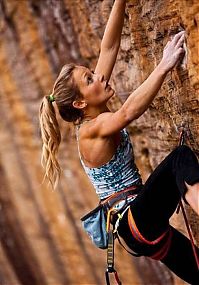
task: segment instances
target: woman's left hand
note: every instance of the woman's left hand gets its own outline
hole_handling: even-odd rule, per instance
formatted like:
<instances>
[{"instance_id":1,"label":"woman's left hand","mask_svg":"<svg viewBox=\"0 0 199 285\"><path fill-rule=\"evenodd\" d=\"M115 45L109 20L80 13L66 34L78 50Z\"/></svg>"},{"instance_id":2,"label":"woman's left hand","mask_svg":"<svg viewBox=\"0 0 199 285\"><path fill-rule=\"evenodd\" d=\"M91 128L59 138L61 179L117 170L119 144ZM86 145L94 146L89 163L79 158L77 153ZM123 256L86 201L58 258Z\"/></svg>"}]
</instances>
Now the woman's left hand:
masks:
<instances>
[{"instance_id":1,"label":"woman's left hand","mask_svg":"<svg viewBox=\"0 0 199 285\"><path fill-rule=\"evenodd\" d=\"M185 38L185 32L183 31L176 34L170 42L169 40L165 47L163 52L163 56L161 61L160 64L165 71L167 72L174 68L177 63L181 60L183 55L184 55L185 51L183 47L183 45Z\"/></svg>"}]
</instances>

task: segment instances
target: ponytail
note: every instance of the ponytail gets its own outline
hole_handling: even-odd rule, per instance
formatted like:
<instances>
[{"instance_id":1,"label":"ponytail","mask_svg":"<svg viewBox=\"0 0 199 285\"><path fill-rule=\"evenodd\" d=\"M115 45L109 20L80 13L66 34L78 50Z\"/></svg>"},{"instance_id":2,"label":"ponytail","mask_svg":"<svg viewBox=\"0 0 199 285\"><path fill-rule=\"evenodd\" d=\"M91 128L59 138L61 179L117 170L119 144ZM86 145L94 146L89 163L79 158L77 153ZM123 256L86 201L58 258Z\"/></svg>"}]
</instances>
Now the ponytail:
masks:
<instances>
[{"instance_id":1,"label":"ponytail","mask_svg":"<svg viewBox=\"0 0 199 285\"><path fill-rule=\"evenodd\" d=\"M61 140L61 135L54 107L51 100L48 98L52 98L52 94L51 97L47 96L44 97L40 107L39 114L39 119L41 131L41 136L43 145L42 146L41 164L45 171L43 182L47 177L54 191L57 187L61 174L61 169L57 159L58 150Z\"/></svg>"},{"instance_id":2,"label":"ponytail","mask_svg":"<svg viewBox=\"0 0 199 285\"><path fill-rule=\"evenodd\" d=\"M61 135L58 123L56 117L56 113L53 104L54 100L60 115L64 121L76 123L77 121L82 119L83 115L83 111L73 107L73 103L76 99L81 97L80 91L73 77L73 72L77 65L70 63L63 66L60 73L55 82L53 87L53 91L51 95L44 97L40 107L39 113L39 117L41 132L41 136L43 144L42 148L42 152L41 163L45 170L44 181L47 177L54 190L58 183L61 173L61 169L57 159L58 150L61 140Z\"/></svg>"}]
</instances>

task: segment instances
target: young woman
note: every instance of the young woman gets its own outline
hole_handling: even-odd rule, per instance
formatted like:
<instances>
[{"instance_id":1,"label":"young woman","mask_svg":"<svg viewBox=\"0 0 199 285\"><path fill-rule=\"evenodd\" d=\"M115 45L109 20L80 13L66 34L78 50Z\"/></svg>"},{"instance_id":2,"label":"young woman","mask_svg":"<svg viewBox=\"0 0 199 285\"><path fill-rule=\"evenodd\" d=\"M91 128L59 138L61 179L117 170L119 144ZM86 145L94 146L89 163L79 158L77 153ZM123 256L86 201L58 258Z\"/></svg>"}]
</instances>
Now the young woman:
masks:
<instances>
[{"instance_id":1,"label":"young woman","mask_svg":"<svg viewBox=\"0 0 199 285\"><path fill-rule=\"evenodd\" d=\"M169 219L175 210L182 196L198 214L199 212L198 206L199 192L199 167L197 159L191 149L186 146L178 147L166 157L164 161L153 172L144 185L134 162L132 145L125 127L144 113L158 92L167 74L180 60L185 52L182 47L184 40L184 33L180 32L174 36L172 40L168 42L163 52L163 56L160 62L145 82L131 94L121 108L113 114L107 107L107 102L113 96L114 91L108 83L114 66L119 48L125 10L126 0L115 0L105 31L101 44L101 49L95 71L91 72L89 68L72 64L66 64L62 69L54 85L52 94L44 97L40 109L40 117L41 131L43 143L42 164L46 170L45 174L53 186L56 186L60 175L60 167L56 157L61 138L54 107L54 101L63 120L74 123L77 127L79 153L82 164L101 201L114 193L122 191L127 188L131 190L131 196L135 185L137 196L131 201L129 211L125 211L119 223L118 232L123 241L132 251L161 261L180 277L191 284L197 284L197 267L194 259L189 240L174 228L169 225Z\"/></svg>"}]
</instances>

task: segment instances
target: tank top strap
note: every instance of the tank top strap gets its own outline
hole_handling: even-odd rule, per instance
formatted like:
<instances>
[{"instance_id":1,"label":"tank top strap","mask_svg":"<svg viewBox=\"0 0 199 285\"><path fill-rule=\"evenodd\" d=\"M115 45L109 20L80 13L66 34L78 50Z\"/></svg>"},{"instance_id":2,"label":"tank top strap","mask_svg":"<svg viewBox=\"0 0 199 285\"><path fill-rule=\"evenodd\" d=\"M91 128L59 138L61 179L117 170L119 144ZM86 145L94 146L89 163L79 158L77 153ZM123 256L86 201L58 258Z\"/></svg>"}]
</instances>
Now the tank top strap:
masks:
<instances>
[{"instance_id":1,"label":"tank top strap","mask_svg":"<svg viewBox=\"0 0 199 285\"><path fill-rule=\"evenodd\" d=\"M82 125L87 122L91 120L85 120L85 121L77 125L76 126L76 131L75 129L76 135L77 145L79 157L81 162L84 167L85 167L84 163L81 156L79 145L79 130L81 126Z\"/></svg>"},{"instance_id":2,"label":"tank top strap","mask_svg":"<svg viewBox=\"0 0 199 285\"><path fill-rule=\"evenodd\" d=\"M78 143L79 141L79 130L82 124L83 125L85 123L90 121L91 120L86 120L82 122L83 123L78 124L74 127L76 127L76 137Z\"/></svg>"},{"instance_id":3,"label":"tank top strap","mask_svg":"<svg viewBox=\"0 0 199 285\"><path fill-rule=\"evenodd\" d=\"M76 125L75 127L76 139L78 143L79 141L79 131L80 125Z\"/></svg>"}]
</instances>

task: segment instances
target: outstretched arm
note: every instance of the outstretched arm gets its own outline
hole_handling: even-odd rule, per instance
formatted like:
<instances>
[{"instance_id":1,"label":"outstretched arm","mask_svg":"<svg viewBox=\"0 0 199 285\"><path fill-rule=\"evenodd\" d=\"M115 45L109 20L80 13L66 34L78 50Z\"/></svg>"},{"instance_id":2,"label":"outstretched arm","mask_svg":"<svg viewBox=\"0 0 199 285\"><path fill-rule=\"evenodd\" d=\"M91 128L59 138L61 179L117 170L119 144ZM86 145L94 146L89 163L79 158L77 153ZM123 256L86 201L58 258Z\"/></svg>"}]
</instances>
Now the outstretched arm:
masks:
<instances>
[{"instance_id":1,"label":"outstretched arm","mask_svg":"<svg viewBox=\"0 0 199 285\"><path fill-rule=\"evenodd\" d=\"M93 134L103 137L109 136L117 132L125 127L134 120L143 114L147 109L157 94L168 72L177 64L184 54L184 50L182 46L184 42L184 32L179 32L181 33L176 34L172 40L168 42L164 50L162 59L158 66L154 70L150 75L128 98L119 110L114 113L108 112L100 114L98 118L90 131Z\"/></svg>"},{"instance_id":2,"label":"outstretched arm","mask_svg":"<svg viewBox=\"0 0 199 285\"><path fill-rule=\"evenodd\" d=\"M114 66L120 45L122 28L123 26L125 10L126 0L115 0L115 2L113 6L106 26L103 38L102 39L99 58L95 69L95 73L104 75L105 80L109 81Z\"/></svg>"}]
</instances>

